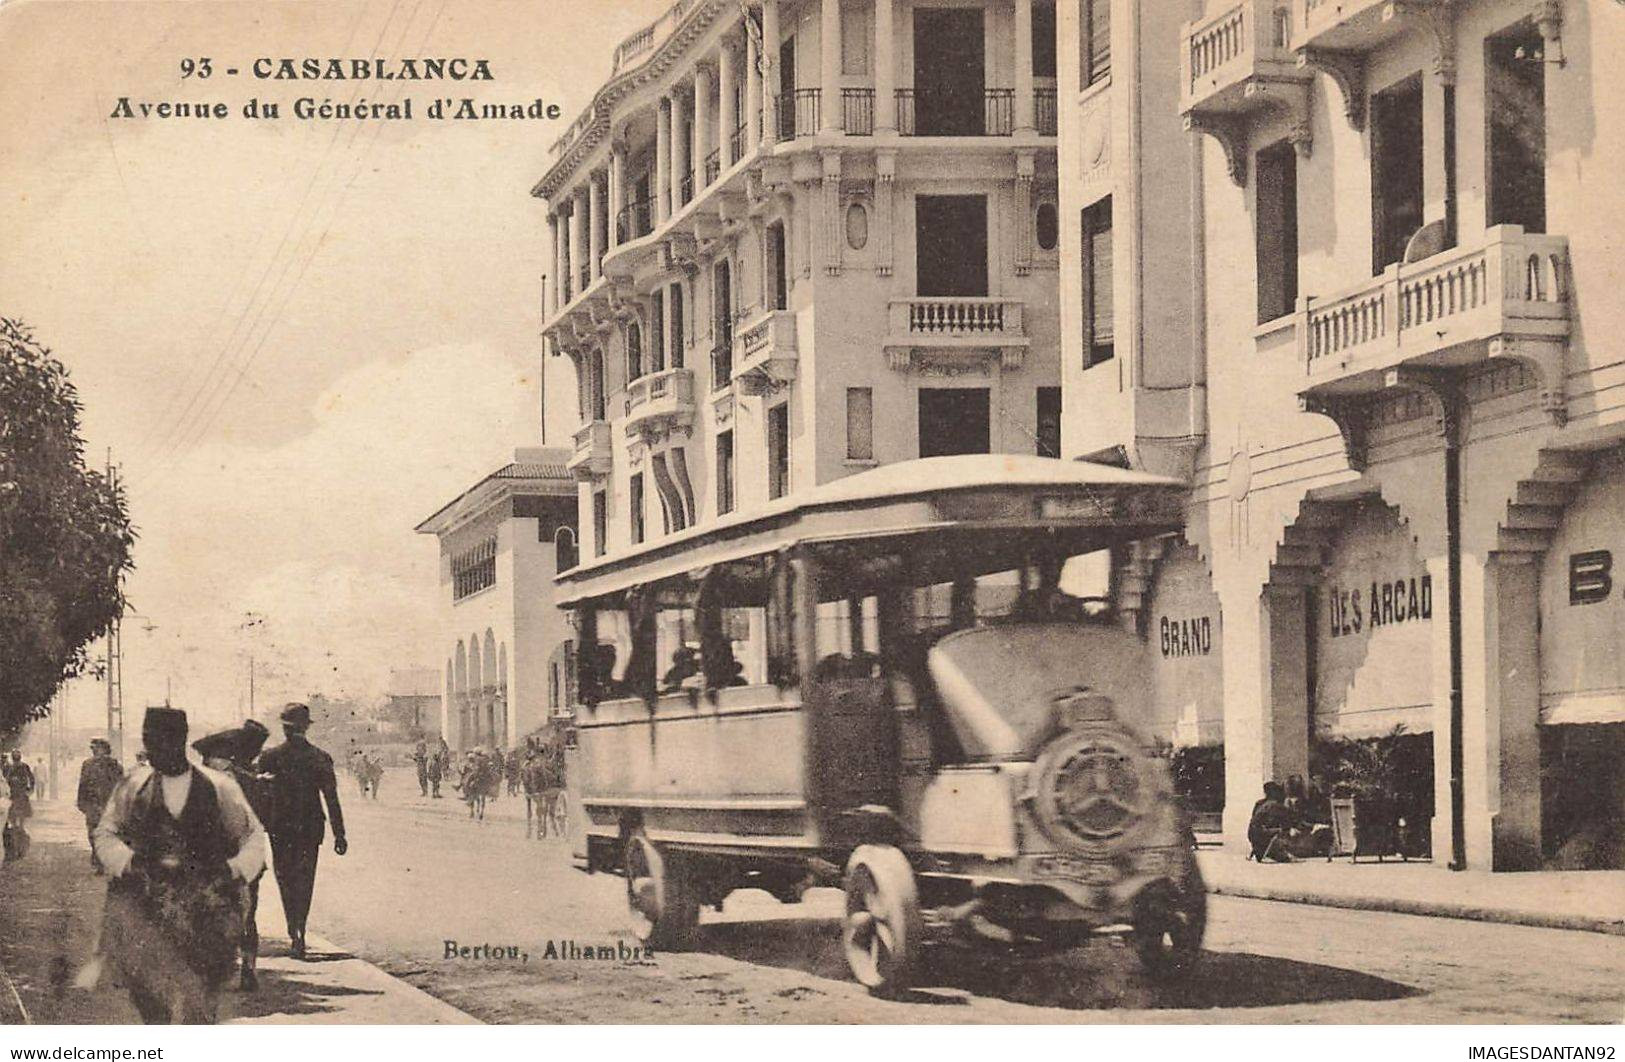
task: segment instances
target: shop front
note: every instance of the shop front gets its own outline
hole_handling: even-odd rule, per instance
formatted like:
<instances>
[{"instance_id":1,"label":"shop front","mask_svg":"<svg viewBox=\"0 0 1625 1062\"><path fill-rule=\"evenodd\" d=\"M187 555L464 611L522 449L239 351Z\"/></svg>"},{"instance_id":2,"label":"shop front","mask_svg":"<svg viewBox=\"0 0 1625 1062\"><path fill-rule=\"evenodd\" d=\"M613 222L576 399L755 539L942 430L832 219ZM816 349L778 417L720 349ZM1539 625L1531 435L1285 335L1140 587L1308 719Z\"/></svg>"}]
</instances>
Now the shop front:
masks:
<instances>
[{"instance_id":1,"label":"shop front","mask_svg":"<svg viewBox=\"0 0 1625 1062\"><path fill-rule=\"evenodd\" d=\"M1224 805L1222 627L1220 604L1207 563L1195 546L1176 539L1170 544L1157 565L1144 620L1151 653L1152 704L1157 707L1152 729L1170 748L1175 785L1200 831L1218 832Z\"/></svg>"},{"instance_id":2,"label":"shop front","mask_svg":"<svg viewBox=\"0 0 1625 1062\"><path fill-rule=\"evenodd\" d=\"M1319 582L1313 591L1308 664L1311 725L1308 781L1323 797L1356 799L1369 817L1382 815L1396 850L1414 858L1428 855L1430 822L1434 811L1434 623L1444 621L1436 602L1433 580L1408 531L1394 509L1373 497L1347 503L1339 528L1327 548Z\"/></svg>"},{"instance_id":3,"label":"shop front","mask_svg":"<svg viewBox=\"0 0 1625 1062\"><path fill-rule=\"evenodd\" d=\"M1620 823L1625 820L1625 520L1625 450L1616 449L1598 457L1569 504L1542 561L1540 588L1541 854L1550 866L1566 869L1625 869Z\"/></svg>"}]
</instances>

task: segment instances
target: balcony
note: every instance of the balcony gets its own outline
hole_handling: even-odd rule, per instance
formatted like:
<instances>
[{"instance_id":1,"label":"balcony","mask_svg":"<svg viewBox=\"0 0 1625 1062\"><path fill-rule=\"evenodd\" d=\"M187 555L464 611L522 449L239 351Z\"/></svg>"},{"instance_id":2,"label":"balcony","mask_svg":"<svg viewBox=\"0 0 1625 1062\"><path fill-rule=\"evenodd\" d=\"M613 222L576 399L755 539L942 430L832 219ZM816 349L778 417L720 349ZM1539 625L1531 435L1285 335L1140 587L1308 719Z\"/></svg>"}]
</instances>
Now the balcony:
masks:
<instances>
[{"instance_id":1,"label":"balcony","mask_svg":"<svg viewBox=\"0 0 1625 1062\"><path fill-rule=\"evenodd\" d=\"M1302 392L1307 407L1342 398L1362 396L1391 385L1399 372L1472 368L1498 356L1529 361L1541 379L1547 411L1562 416L1563 355L1571 328L1569 252L1566 237L1525 233L1519 225L1490 228L1478 246L1450 249L1418 262L1393 265L1381 275L1328 299L1302 299L1297 316L1297 343L1307 380Z\"/></svg>"},{"instance_id":2,"label":"balcony","mask_svg":"<svg viewBox=\"0 0 1625 1062\"><path fill-rule=\"evenodd\" d=\"M777 390L797 376L797 356L796 313L786 310L773 310L762 314L740 330L735 338L732 374L745 394L765 394Z\"/></svg>"},{"instance_id":3,"label":"balcony","mask_svg":"<svg viewBox=\"0 0 1625 1062\"><path fill-rule=\"evenodd\" d=\"M1307 146L1309 90L1313 72L1302 67L1288 49L1289 12L1280 0L1240 0L1201 20L1186 24L1182 35L1180 112L1188 129L1209 133L1222 143L1233 178L1239 185L1246 182L1246 123L1262 111L1275 110L1287 113L1295 142Z\"/></svg>"},{"instance_id":4,"label":"balcony","mask_svg":"<svg viewBox=\"0 0 1625 1062\"><path fill-rule=\"evenodd\" d=\"M651 196L633 202L623 207L616 220L617 228L617 245L626 243L650 234L653 228L653 200Z\"/></svg>"},{"instance_id":5,"label":"balcony","mask_svg":"<svg viewBox=\"0 0 1625 1062\"><path fill-rule=\"evenodd\" d=\"M1364 130L1367 104L1366 55L1417 27L1426 28L1423 38L1433 51L1433 64L1440 74L1453 81L1455 62L1454 0L1292 0L1290 46L1300 67L1317 69L1327 74L1340 88L1346 118L1355 129ZM1537 16L1543 34L1556 34L1557 22Z\"/></svg>"},{"instance_id":6,"label":"balcony","mask_svg":"<svg viewBox=\"0 0 1625 1062\"><path fill-rule=\"evenodd\" d=\"M1057 135L1058 125L1057 90L1053 87L1037 87L1034 92L1034 112L1036 132L1042 136L1053 137Z\"/></svg>"},{"instance_id":7,"label":"balcony","mask_svg":"<svg viewBox=\"0 0 1625 1062\"><path fill-rule=\"evenodd\" d=\"M1014 128L1014 89L997 88L983 90L980 108L973 99L967 101L961 94L923 92L915 88L896 89L898 133L903 136L1011 136Z\"/></svg>"},{"instance_id":8,"label":"balcony","mask_svg":"<svg viewBox=\"0 0 1625 1062\"><path fill-rule=\"evenodd\" d=\"M577 479L584 480L607 475L612 467L612 456L609 424L601 419L584 423L575 433L573 454L567 463L567 468Z\"/></svg>"},{"instance_id":9,"label":"balcony","mask_svg":"<svg viewBox=\"0 0 1625 1062\"><path fill-rule=\"evenodd\" d=\"M872 136L874 131L874 90L870 88L844 88L842 92L842 129L847 135L858 136Z\"/></svg>"},{"instance_id":10,"label":"balcony","mask_svg":"<svg viewBox=\"0 0 1625 1062\"><path fill-rule=\"evenodd\" d=\"M791 92L784 93L780 96L779 109L779 136L782 141L816 135L821 119L821 90L817 88L799 88Z\"/></svg>"},{"instance_id":11,"label":"balcony","mask_svg":"<svg viewBox=\"0 0 1625 1062\"><path fill-rule=\"evenodd\" d=\"M1413 10L1447 6L1445 0L1410 0L1399 4L1392 0L1294 0L1291 15L1293 29L1291 45L1294 49L1315 48L1358 54L1371 51L1405 31L1407 15Z\"/></svg>"},{"instance_id":12,"label":"balcony","mask_svg":"<svg viewBox=\"0 0 1625 1062\"><path fill-rule=\"evenodd\" d=\"M1029 341L1025 329L1023 301L993 297L918 297L891 301L885 347L893 369L907 370L926 358L956 360L997 355L1004 368L1020 368Z\"/></svg>"},{"instance_id":13,"label":"balcony","mask_svg":"<svg viewBox=\"0 0 1625 1062\"><path fill-rule=\"evenodd\" d=\"M645 375L634 381L627 388L625 429L628 437L663 437L674 428L685 428L692 423L695 411L694 377L691 369L676 368Z\"/></svg>"}]
</instances>

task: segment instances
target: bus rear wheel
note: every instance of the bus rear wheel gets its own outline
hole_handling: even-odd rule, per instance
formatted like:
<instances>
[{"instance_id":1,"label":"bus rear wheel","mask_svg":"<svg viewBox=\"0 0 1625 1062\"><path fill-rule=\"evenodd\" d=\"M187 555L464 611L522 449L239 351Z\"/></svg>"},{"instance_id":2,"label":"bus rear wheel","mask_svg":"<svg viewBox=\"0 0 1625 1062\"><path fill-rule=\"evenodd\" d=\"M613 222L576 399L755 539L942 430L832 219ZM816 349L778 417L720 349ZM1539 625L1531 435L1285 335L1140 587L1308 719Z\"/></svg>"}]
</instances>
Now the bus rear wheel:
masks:
<instances>
[{"instance_id":1,"label":"bus rear wheel","mask_svg":"<svg viewBox=\"0 0 1625 1062\"><path fill-rule=\"evenodd\" d=\"M692 946L698 920L699 903L694 884L684 872L681 860L657 846L640 827L627 838L624 855L624 868L629 910L637 939L651 948L665 950L684 950Z\"/></svg>"},{"instance_id":2,"label":"bus rear wheel","mask_svg":"<svg viewBox=\"0 0 1625 1062\"><path fill-rule=\"evenodd\" d=\"M846 913L843 925L843 949L854 978L876 995L892 998L908 990L917 974L924 927L916 881L906 857L895 846L865 845L854 850L845 871Z\"/></svg>"}]
</instances>

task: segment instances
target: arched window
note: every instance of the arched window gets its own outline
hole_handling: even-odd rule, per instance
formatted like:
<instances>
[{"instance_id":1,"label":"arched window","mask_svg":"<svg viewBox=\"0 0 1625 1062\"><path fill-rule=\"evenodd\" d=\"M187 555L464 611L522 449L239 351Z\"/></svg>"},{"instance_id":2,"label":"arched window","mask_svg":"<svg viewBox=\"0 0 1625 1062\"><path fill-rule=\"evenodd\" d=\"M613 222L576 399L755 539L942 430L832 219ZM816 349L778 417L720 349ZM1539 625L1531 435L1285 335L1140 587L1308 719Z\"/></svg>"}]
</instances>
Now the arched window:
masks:
<instances>
[{"instance_id":1,"label":"arched window","mask_svg":"<svg viewBox=\"0 0 1625 1062\"><path fill-rule=\"evenodd\" d=\"M560 526L554 536L556 570L560 572L568 571L576 566L579 560L576 536L574 530L567 526Z\"/></svg>"},{"instance_id":2,"label":"arched window","mask_svg":"<svg viewBox=\"0 0 1625 1062\"><path fill-rule=\"evenodd\" d=\"M625 336L627 381L631 382L643 375L642 360L642 340L640 327L636 322L632 322L627 325Z\"/></svg>"}]
</instances>

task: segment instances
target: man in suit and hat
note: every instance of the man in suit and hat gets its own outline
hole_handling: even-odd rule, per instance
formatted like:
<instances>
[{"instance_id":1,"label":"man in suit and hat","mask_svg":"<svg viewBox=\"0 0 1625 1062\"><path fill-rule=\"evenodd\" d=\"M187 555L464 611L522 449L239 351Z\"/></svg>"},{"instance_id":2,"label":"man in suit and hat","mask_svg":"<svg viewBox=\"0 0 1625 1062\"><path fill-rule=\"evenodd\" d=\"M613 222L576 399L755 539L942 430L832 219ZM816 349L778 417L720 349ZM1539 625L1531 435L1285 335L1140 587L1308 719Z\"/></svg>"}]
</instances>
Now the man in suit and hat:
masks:
<instances>
[{"instance_id":1,"label":"man in suit and hat","mask_svg":"<svg viewBox=\"0 0 1625 1062\"><path fill-rule=\"evenodd\" d=\"M311 720L309 706L290 702L280 715L285 737L284 743L265 752L260 759L260 770L267 778L275 813L270 832L274 871L286 914L292 955L304 959L306 922L312 898L317 862L327 819L331 819L335 855L343 856L348 851L332 758L305 738Z\"/></svg>"},{"instance_id":2,"label":"man in suit and hat","mask_svg":"<svg viewBox=\"0 0 1625 1062\"><path fill-rule=\"evenodd\" d=\"M105 871L94 849L94 832L111 795L124 774L122 766L111 754L111 745L105 738L94 738L90 743L91 756L82 762L79 775L76 804L86 821L87 833L92 845L91 862L94 873L100 875Z\"/></svg>"},{"instance_id":3,"label":"man in suit and hat","mask_svg":"<svg viewBox=\"0 0 1625 1062\"><path fill-rule=\"evenodd\" d=\"M101 942L103 953L115 965L145 1023L211 1023L217 1019L219 992L235 966L241 933L243 884L264 871L263 828L236 783L228 775L191 765L186 756L187 716L176 708L148 708L143 724L143 740L150 762L130 772L116 785L94 835L95 850L110 876Z\"/></svg>"},{"instance_id":4,"label":"man in suit and hat","mask_svg":"<svg viewBox=\"0 0 1625 1062\"><path fill-rule=\"evenodd\" d=\"M268 789L265 779L254 771L253 762L269 736L268 728L251 718L240 727L211 734L193 743L193 747L204 760L206 766L230 776L239 786L253 811L262 823L271 821ZM261 872L246 882L242 932L239 944L240 962L240 988L246 992L257 991L257 955L258 947L257 910L263 866Z\"/></svg>"}]
</instances>

